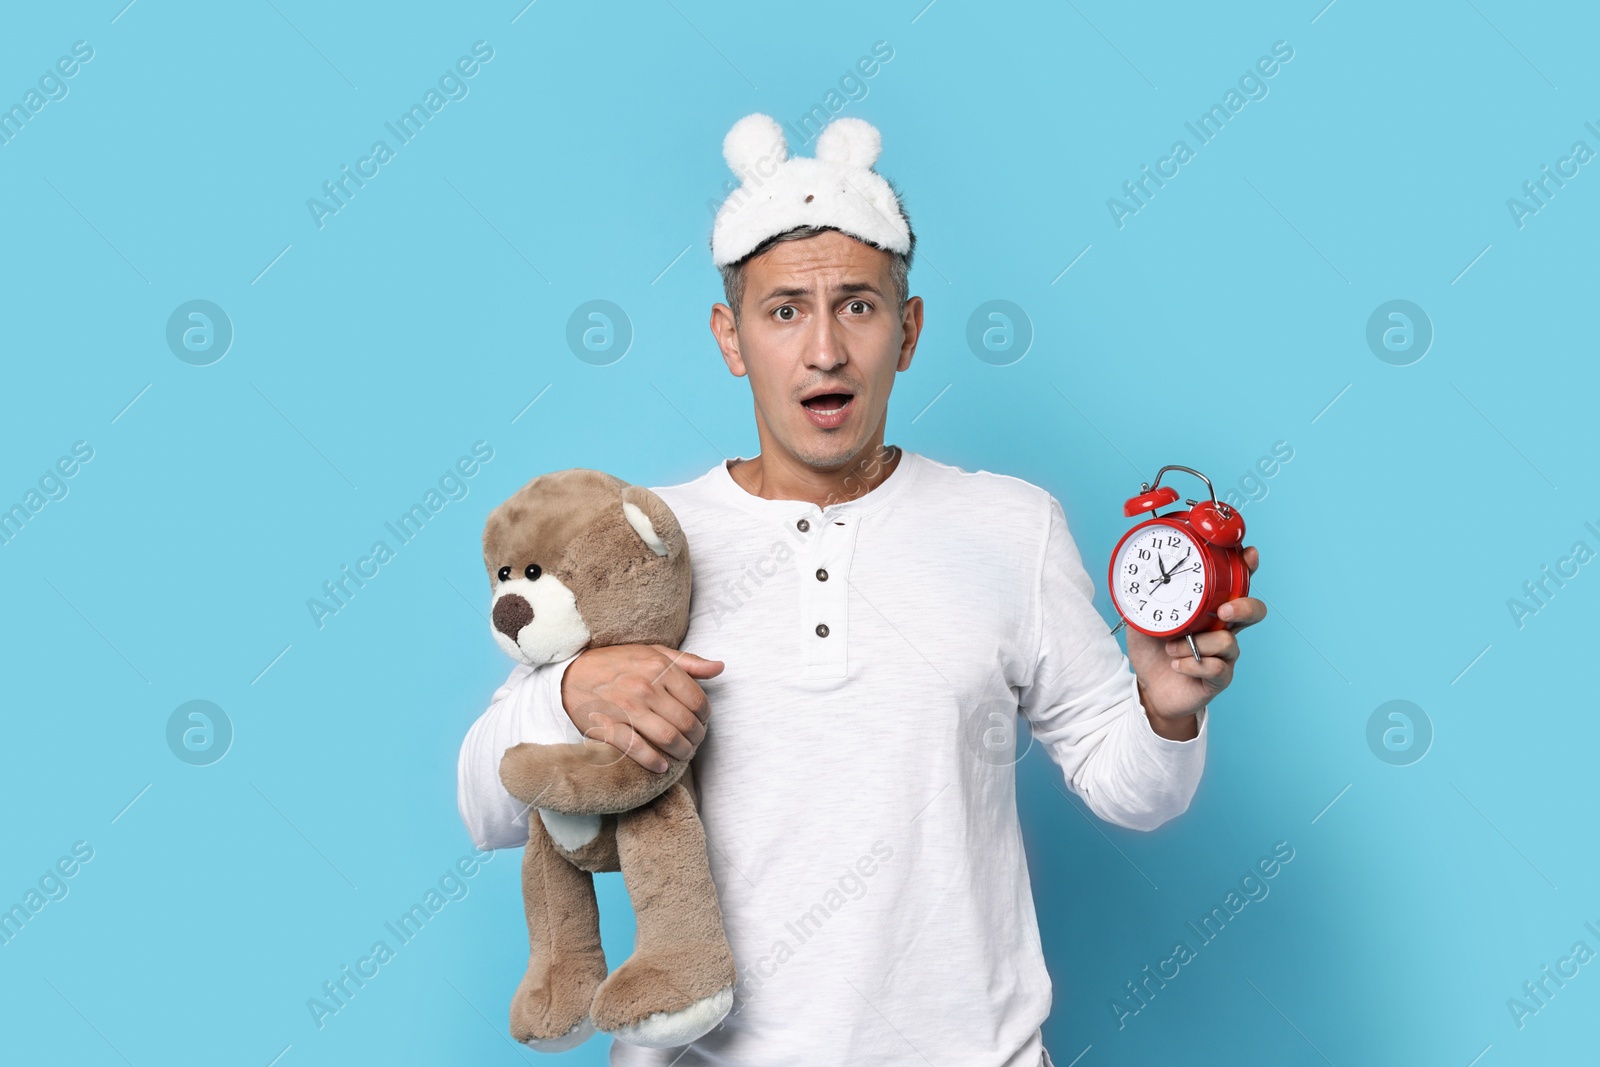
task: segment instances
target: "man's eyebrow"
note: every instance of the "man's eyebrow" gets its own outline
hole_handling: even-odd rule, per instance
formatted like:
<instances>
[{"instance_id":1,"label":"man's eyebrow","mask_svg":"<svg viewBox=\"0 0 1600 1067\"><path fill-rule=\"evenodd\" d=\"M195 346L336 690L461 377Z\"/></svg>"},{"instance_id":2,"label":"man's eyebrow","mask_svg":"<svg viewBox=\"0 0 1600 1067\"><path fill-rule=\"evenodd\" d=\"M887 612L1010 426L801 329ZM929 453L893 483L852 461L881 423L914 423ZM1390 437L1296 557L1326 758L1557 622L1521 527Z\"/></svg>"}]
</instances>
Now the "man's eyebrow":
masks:
<instances>
[{"instance_id":1,"label":"man's eyebrow","mask_svg":"<svg viewBox=\"0 0 1600 1067\"><path fill-rule=\"evenodd\" d=\"M776 288L768 292L762 299L764 301L779 297L800 297L812 295L812 290L808 287L787 286ZM876 285L870 282L845 282L836 287L835 291L841 293L869 292L881 296L882 292Z\"/></svg>"}]
</instances>

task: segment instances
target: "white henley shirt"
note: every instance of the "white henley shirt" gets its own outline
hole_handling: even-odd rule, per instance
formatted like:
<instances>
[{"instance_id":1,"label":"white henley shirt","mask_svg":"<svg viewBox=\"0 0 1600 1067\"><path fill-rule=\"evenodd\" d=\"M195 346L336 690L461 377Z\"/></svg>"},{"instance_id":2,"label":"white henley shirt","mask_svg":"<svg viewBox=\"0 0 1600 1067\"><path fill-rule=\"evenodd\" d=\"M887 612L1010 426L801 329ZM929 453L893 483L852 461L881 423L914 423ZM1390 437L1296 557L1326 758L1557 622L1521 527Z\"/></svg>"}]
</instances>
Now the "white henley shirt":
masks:
<instances>
[{"instance_id":1,"label":"white henley shirt","mask_svg":"<svg viewBox=\"0 0 1600 1067\"><path fill-rule=\"evenodd\" d=\"M832 1067L923 1063L961 1067L1038 1067L1051 999L1017 813L1014 764L1030 735L1062 769L1066 784L1100 819L1149 831L1187 810L1204 769L1207 712L1200 711L1198 737L1179 742L1157 736L1147 720L1128 661L1092 603L1093 589L1056 498L1014 476L965 471L906 450L888 478L859 498L826 506L757 497L738 485L723 462L689 483L653 489L675 512L691 543L694 589L686 650L727 664L722 675L702 681L712 715L693 764L712 873L739 976L731 1015L688 1049L659 1051L613 1042L610 1063L632 1067ZM471 836L482 848L525 845L526 817L497 777L502 752L516 742L581 740L560 702L560 679L570 659L534 668L517 665L465 739L459 759L459 808Z\"/></svg>"}]
</instances>

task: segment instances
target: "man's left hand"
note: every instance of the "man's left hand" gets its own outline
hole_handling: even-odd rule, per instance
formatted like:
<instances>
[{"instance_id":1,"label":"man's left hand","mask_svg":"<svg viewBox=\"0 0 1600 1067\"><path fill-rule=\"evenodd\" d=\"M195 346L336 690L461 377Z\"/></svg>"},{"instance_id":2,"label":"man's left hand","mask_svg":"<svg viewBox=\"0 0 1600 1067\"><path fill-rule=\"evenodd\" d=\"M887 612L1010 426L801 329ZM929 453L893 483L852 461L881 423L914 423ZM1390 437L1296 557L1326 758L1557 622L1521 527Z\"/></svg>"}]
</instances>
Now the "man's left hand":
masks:
<instances>
[{"instance_id":1,"label":"man's left hand","mask_svg":"<svg viewBox=\"0 0 1600 1067\"><path fill-rule=\"evenodd\" d=\"M1241 653L1235 633L1266 618L1267 610L1262 600L1241 596L1218 607L1218 615L1230 629L1193 634L1201 659L1196 662L1186 638L1166 639L1149 637L1130 628L1127 632L1127 654L1137 678L1141 701L1156 733L1174 740L1190 740L1199 733L1194 716L1232 682L1235 663ZM1244 549L1243 560L1253 575L1259 564L1259 552L1254 546Z\"/></svg>"}]
</instances>

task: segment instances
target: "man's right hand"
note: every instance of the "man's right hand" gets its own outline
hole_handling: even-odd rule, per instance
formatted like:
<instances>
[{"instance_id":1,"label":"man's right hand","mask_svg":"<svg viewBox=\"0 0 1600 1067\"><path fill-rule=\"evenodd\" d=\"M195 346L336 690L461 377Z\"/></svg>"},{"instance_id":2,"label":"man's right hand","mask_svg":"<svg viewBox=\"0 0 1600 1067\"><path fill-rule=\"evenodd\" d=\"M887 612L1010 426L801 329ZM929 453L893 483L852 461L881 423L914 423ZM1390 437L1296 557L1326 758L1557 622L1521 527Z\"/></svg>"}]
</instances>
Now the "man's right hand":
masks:
<instances>
[{"instance_id":1,"label":"man's right hand","mask_svg":"<svg viewBox=\"0 0 1600 1067\"><path fill-rule=\"evenodd\" d=\"M696 680L714 677L723 671L725 664L664 646L631 644L584 650L565 670L561 684L562 705L575 726L588 737L606 742L652 771L665 772L668 768L666 756L683 761L691 758L705 735L710 703Z\"/></svg>"}]
</instances>

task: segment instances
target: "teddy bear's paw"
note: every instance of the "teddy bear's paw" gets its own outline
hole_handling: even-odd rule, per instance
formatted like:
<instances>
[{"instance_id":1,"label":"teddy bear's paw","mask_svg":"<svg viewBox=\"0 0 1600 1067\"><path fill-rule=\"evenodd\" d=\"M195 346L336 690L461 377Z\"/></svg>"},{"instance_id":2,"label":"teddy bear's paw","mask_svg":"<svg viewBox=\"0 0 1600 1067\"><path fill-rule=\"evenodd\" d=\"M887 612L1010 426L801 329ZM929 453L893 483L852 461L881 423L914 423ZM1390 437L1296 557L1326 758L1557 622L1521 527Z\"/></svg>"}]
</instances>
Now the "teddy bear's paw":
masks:
<instances>
[{"instance_id":1,"label":"teddy bear's paw","mask_svg":"<svg viewBox=\"0 0 1600 1067\"><path fill-rule=\"evenodd\" d=\"M537 1052L556 1053L567 1051L581 1044L596 1033L596 1028L591 1018L586 1015L566 1034L550 1038L542 1038L526 1037L520 1038L521 1043Z\"/></svg>"},{"instance_id":2,"label":"teddy bear's paw","mask_svg":"<svg viewBox=\"0 0 1600 1067\"><path fill-rule=\"evenodd\" d=\"M545 966L539 956L531 960L529 968L512 1000L510 1014L511 1035L521 1043L541 1052L560 1052L573 1048L587 1040L597 1029L590 1007L596 990L602 983L606 973L603 957L584 958L580 955L568 954L561 957L562 964L552 969Z\"/></svg>"},{"instance_id":3,"label":"teddy bear's paw","mask_svg":"<svg viewBox=\"0 0 1600 1067\"><path fill-rule=\"evenodd\" d=\"M691 1043L712 1030L726 1017L732 1007L733 989L731 985L676 1011L653 1013L633 1024L619 1027L606 1031L614 1037L629 1044L658 1049L673 1048Z\"/></svg>"}]
</instances>

